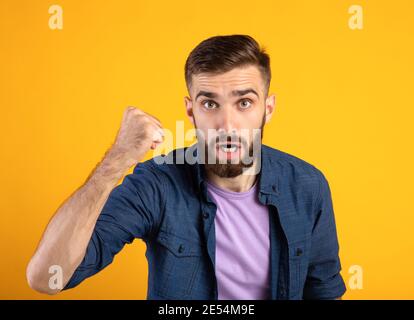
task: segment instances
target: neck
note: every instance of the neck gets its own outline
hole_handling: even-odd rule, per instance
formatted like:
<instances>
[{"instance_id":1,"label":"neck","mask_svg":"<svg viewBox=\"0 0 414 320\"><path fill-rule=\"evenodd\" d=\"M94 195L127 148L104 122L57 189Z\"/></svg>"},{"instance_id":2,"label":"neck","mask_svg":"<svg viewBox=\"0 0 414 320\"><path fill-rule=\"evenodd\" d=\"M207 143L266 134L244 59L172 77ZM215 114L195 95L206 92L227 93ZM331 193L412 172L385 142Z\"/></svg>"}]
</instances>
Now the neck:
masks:
<instances>
[{"instance_id":1,"label":"neck","mask_svg":"<svg viewBox=\"0 0 414 320\"><path fill-rule=\"evenodd\" d=\"M238 176L230 178L222 177L218 176L212 172L208 171L207 170L206 175L208 181L225 190L236 192L244 192L249 190L254 184L258 178L258 174L252 175L254 174L241 174ZM255 172L252 167L250 172ZM255 164L252 166L256 166L256 162Z\"/></svg>"}]
</instances>

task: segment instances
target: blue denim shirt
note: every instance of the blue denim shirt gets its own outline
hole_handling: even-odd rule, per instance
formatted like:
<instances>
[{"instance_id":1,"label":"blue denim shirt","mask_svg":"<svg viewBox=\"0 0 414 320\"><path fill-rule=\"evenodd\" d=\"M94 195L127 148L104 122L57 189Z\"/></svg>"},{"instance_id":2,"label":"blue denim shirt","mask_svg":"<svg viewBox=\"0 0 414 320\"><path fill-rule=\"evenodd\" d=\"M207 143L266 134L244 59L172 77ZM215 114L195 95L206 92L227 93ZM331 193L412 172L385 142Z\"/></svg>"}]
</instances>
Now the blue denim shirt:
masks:
<instances>
[{"instance_id":1,"label":"blue denim shirt","mask_svg":"<svg viewBox=\"0 0 414 320\"><path fill-rule=\"evenodd\" d=\"M172 150L169 154L156 157L136 165L132 174L127 175L121 184L112 190L99 216L83 260L64 289L72 288L110 264L126 243L130 243L136 238L142 239L147 245L146 255L149 267L147 299L217 299L217 281L215 275L215 236L214 219L217 207L208 195L203 164L198 160L197 143L189 147ZM258 198L261 203L268 206L270 233L270 299L332 299L342 296L346 290L343 279L340 274L341 266L338 254L339 248L330 190L328 183L321 171L303 160L276 149L262 145ZM160 164L160 158L174 163ZM194 157L187 159L186 152Z\"/></svg>"}]
</instances>

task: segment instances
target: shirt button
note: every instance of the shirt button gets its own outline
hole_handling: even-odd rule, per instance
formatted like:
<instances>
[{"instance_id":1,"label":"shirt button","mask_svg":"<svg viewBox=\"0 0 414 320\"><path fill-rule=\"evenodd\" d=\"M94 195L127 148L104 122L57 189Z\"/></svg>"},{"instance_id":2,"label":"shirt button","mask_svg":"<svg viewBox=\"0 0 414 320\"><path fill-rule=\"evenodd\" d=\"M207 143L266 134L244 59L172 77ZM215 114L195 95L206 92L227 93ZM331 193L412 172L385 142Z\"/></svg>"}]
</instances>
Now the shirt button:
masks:
<instances>
[{"instance_id":1,"label":"shirt button","mask_svg":"<svg viewBox=\"0 0 414 320\"><path fill-rule=\"evenodd\" d=\"M203 216L204 219L208 219L209 218L209 214L207 212L203 212L202 216Z\"/></svg>"},{"instance_id":2,"label":"shirt button","mask_svg":"<svg viewBox=\"0 0 414 320\"><path fill-rule=\"evenodd\" d=\"M301 248L297 248L296 251L296 256L298 256L302 255L303 251Z\"/></svg>"},{"instance_id":3,"label":"shirt button","mask_svg":"<svg viewBox=\"0 0 414 320\"><path fill-rule=\"evenodd\" d=\"M181 253L184 251L184 247L181 243L178 249L178 252Z\"/></svg>"}]
</instances>

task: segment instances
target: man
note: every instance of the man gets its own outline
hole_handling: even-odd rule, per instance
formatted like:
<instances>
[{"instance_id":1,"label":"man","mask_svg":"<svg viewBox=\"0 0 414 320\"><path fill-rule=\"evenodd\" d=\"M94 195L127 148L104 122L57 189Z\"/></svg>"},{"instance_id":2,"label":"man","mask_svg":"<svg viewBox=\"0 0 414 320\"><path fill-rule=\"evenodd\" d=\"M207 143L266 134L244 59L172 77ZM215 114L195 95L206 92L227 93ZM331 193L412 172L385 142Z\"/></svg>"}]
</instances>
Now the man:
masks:
<instances>
[{"instance_id":1,"label":"man","mask_svg":"<svg viewBox=\"0 0 414 320\"><path fill-rule=\"evenodd\" d=\"M346 290L340 272L339 248L329 185L321 171L306 162L286 153L261 144L264 125L271 120L275 105L275 95L268 95L271 76L269 57L253 38L243 35L212 37L202 42L190 53L185 66L185 75L189 96L185 100L187 114L197 130L197 143L139 163L150 149L155 149L163 140L162 125L156 118L136 108L130 107L125 111L120 129L113 145L87 180L59 209L50 222L36 251L27 268L28 281L31 287L40 292L55 294L61 290L49 287L49 266L59 265L63 272L63 290L71 288L106 267L125 244L141 237L147 246L146 256L149 264L148 299L338 299ZM123 174L134 164L134 171L116 186Z\"/></svg>"}]
</instances>

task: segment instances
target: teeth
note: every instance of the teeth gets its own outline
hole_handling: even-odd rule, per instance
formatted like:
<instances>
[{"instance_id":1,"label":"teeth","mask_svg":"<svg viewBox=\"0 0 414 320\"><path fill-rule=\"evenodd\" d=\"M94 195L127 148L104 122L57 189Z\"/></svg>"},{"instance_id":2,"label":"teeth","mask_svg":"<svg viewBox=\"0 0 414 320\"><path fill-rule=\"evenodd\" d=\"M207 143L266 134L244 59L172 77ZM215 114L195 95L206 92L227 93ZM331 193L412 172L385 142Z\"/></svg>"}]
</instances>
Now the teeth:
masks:
<instances>
[{"instance_id":1,"label":"teeth","mask_svg":"<svg viewBox=\"0 0 414 320\"><path fill-rule=\"evenodd\" d=\"M221 149L225 152L235 152L237 150L237 146L233 146L229 148L225 146L221 146Z\"/></svg>"}]
</instances>

